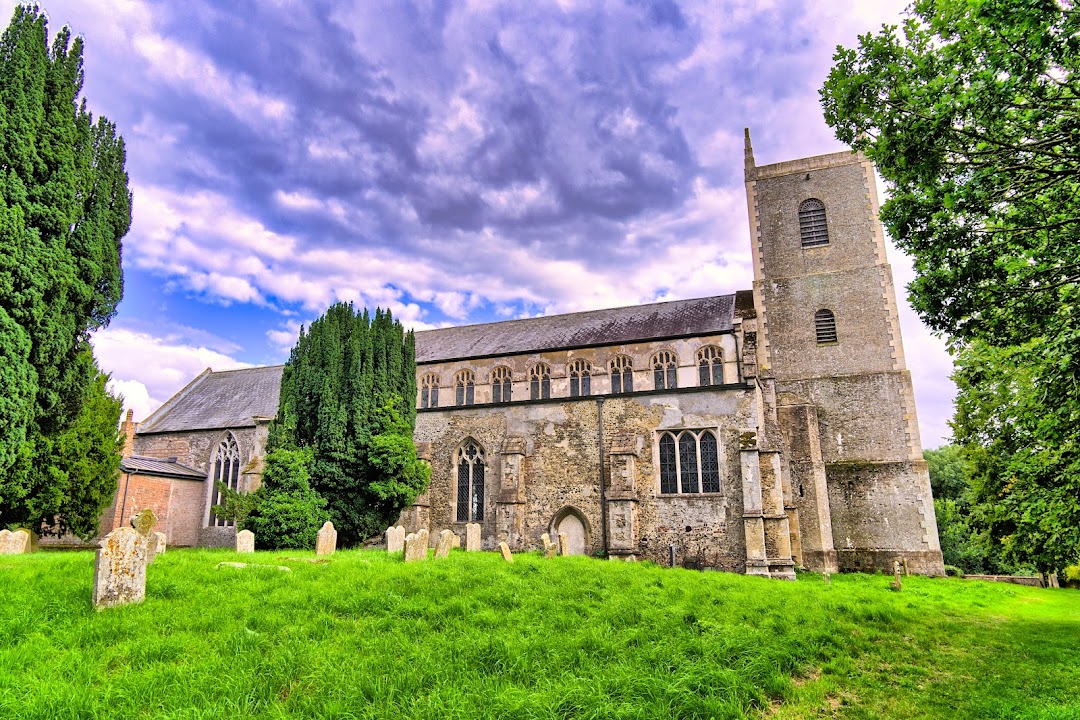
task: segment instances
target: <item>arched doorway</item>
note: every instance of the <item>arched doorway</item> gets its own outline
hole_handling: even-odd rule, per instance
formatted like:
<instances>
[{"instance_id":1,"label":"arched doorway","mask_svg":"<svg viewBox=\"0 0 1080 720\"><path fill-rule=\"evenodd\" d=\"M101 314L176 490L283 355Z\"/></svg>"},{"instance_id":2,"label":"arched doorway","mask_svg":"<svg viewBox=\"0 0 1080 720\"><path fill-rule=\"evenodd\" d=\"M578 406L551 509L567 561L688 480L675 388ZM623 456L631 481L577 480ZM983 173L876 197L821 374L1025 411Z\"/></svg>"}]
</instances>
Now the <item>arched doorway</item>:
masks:
<instances>
[{"instance_id":1,"label":"arched doorway","mask_svg":"<svg viewBox=\"0 0 1080 720\"><path fill-rule=\"evenodd\" d=\"M588 524L576 508L567 507L557 513L552 522L552 528L556 538L561 534L565 534L567 538L567 553L573 555L586 555L590 544Z\"/></svg>"}]
</instances>

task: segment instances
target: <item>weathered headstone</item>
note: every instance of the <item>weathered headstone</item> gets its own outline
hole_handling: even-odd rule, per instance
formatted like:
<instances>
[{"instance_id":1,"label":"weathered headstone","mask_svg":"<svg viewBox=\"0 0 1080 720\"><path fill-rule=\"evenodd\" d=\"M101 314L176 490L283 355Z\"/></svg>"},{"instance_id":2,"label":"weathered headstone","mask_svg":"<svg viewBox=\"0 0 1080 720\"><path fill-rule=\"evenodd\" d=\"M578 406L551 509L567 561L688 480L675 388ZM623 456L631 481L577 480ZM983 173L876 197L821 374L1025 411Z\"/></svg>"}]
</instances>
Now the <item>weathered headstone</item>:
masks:
<instances>
[{"instance_id":1,"label":"weathered headstone","mask_svg":"<svg viewBox=\"0 0 1080 720\"><path fill-rule=\"evenodd\" d=\"M894 571L894 581L890 583L890 589L896 591L902 591L902 586L900 573L901 565L899 561L894 561L893 567Z\"/></svg>"},{"instance_id":2,"label":"weathered headstone","mask_svg":"<svg viewBox=\"0 0 1080 720\"><path fill-rule=\"evenodd\" d=\"M450 551L453 546L453 540L456 536L452 531L447 529L440 532L439 538L436 546L435 557L438 558L444 558L448 556Z\"/></svg>"},{"instance_id":3,"label":"weathered headstone","mask_svg":"<svg viewBox=\"0 0 1080 720\"><path fill-rule=\"evenodd\" d=\"M404 558L405 562L413 562L427 559L427 552L428 548L429 534L427 529L421 529L415 533L408 534L405 539L405 543Z\"/></svg>"},{"instance_id":4,"label":"weathered headstone","mask_svg":"<svg viewBox=\"0 0 1080 720\"><path fill-rule=\"evenodd\" d=\"M457 549L461 548L461 540L460 536L455 533L452 537L451 542L453 549Z\"/></svg>"},{"instance_id":5,"label":"weathered headstone","mask_svg":"<svg viewBox=\"0 0 1080 720\"><path fill-rule=\"evenodd\" d=\"M558 533L558 539L559 555L565 556L570 554L569 550L569 546L568 537L566 533Z\"/></svg>"},{"instance_id":6,"label":"weathered headstone","mask_svg":"<svg viewBox=\"0 0 1080 720\"><path fill-rule=\"evenodd\" d=\"M235 548L237 553L249 554L255 552L255 537L253 532L249 530L242 530L237 533Z\"/></svg>"},{"instance_id":7,"label":"weathered headstone","mask_svg":"<svg viewBox=\"0 0 1080 720\"><path fill-rule=\"evenodd\" d=\"M551 542L549 533L544 533L541 537L543 549L543 554L545 558L551 558L555 557L557 549L558 549L556 544Z\"/></svg>"},{"instance_id":8,"label":"weathered headstone","mask_svg":"<svg viewBox=\"0 0 1080 720\"><path fill-rule=\"evenodd\" d=\"M329 555L334 553L336 549L337 532L331 521L326 521L317 534L316 545L315 551L316 555Z\"/></svg>"},{"instance_id":9,"label":"weathered headstone","mask_svg":"<svg viewBox=\"0 0 1080 720\"><path fill-rule=\"evenodd\" d=\"M31 539L28 531L22 529L14 531L5 530L0 530L0 554L20 554L29 553L31 549Z\"/></svg>"},{"instance_id":10,"label":"weathered headstone","mask_svg":"<svg viewBox=\"0 0 1080 720\"><path fill-rule=\"evenodd\" d=\"M150 560L150 554L156 545L156 539L153 535L140 532L134 528L120 527L108 534L101 542L101 548L96 552L93 592L93 603L98 609L112 606L143 601L145 597L146 570Z\"/></svg>"},{"instance_id":11,"label":"weathered headstone","mask_svg":"<svg viewBox=\"0 0 1080 720\"><path fill-rule=\"evenodd\" d=\"M154 535L157 540L155 554L162 554L166 552L167 546L167 537L165 533L161 532L155 532Z\"/></svg>"},{"instance_id":12,"label":"weathered headstone","mask_svg":"<svg viewBox=\"0 0 1080 720\"><path fill-rule=\"evenodd\" d=\"M465 549L469 552L481 550L481 525L477 523L470 523L466 525L466 534Z\"/></svg>"},{"instance_id":13,"label":"weathered headstone","mask_svg":"<svg viewBox=\"0 0 1080 720\"><path fill-rule=\"evenodd\" d=\"M261 569L272 569L283 572L291 572L291 568L284 566L279 566L264 564L253 564L237 562L220 562L215 566L218 568L226 567L240 569L252 568Z\"/></svg>"},{"instance_id":14,"label":"weathered headstone","mask_svg":"<svg viewBox=\"0 0 1080 720\"><path fill-rule=\"evenodd\" d=\"M147 538L147 545L145 559L147 565L152 564L156 558L158 545L157 538L154 533L153 528L156 523L156 516L151 509L143 509L134 515L130 521L132 528L142 535Z\"/></svg>"},{"instance_id":15,"label":"weathered headstone","mask_svg":"<svg viewBox=\"0 0 1080 720\"><path fill-rule=\"evenodd\" d=\"M404 527L400 526L392 527L387 528L386 532L387 544L387 549L388 553L401 552L404 550L404 545L406 533Z\"/></svg>"},{"instance_id":16,"label":"weathered headstone","mask_svg":"<svg viewBox=\"0 0 1080 720\"><path fill-rule=\"evenodd\" d=\"M512 554L506 542L500 542L498 547L501 554L504 560L508 562L513 562Z\"/></svg>"},{"instance_id":17,"label":"weathered headstone","mask_svg":"<svg viewBox=\"0 0 1080 720\"><path fill-rule=\"evenodd\" d=\"M824 585L831 585L831 575L827 570L822 573Z\"/></svg>"}]
</instances>

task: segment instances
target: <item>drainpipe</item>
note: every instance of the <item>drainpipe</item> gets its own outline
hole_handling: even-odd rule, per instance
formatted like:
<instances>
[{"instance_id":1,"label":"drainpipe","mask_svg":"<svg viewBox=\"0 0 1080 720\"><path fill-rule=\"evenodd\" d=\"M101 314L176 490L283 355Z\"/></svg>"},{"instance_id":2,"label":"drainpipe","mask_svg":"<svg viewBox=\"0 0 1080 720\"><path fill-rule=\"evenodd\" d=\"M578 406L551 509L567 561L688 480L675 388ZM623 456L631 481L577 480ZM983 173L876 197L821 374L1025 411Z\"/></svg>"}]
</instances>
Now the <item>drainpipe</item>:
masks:
<instances>
[{"instance_id":1,"label":"drainpipe","mask_svg":"<svg viewBox=\"0 0 1080 720\"><path fill-rule=\"evenodd\" d=\"M117 527L122 527L125 525L126 503L130 481L130 472L125 474L125 482L123 498L120 510L120 523ZM114 521L115 523L115 516Z\"/></svg>"},{"instance_id":2,"label":"drainpipe","mask_svg":"<svg viewBox=\"0 0 1080 720\"><path fill-rule=\"evenodd\" d=\"M604 478L604 444L602 411L604 400L602 396L597 398L599 462L599 479L601 510L601 519L602 547L605 558L608 556L608 526L606 503L606 494Z\"/></svg>"},{"instance_id":3,"label":"drainpipe","mask_svg":"<svg viewBox=\"0 0 1080 720\"><path fill-rule=\"evenodd\" d=\"M739 384L743 383L741 368L743 360L739 346L739 337L738 333L733 333L734 340L736 348L735 352L736 356L737 380Z\"/></svg>"}]
</instances>

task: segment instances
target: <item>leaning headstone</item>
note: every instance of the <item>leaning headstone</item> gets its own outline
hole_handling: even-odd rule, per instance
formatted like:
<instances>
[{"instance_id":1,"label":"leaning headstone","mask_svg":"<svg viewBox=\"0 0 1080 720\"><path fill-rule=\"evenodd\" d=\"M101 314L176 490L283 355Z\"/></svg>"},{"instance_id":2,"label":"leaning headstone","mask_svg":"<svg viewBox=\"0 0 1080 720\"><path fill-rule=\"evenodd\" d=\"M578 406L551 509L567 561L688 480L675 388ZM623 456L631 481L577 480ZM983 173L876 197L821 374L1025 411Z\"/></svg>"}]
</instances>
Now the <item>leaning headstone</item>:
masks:
<instances>
[{"instance_id":1,"label":"leaning headstone","mask_svg":"<svg viewBox=\"0 0 1080 720\"><path fill-rule=\"evenodd\" d=\"M23 529L11 531L5 529L0 531L0 554L20 554L29 553L31 549L31 540L29 532Z\"/></svg>"},{"instance_id":2,"label":"leaning headstone","mask_svg":"<svg viewBox=\"0 0 1080 720\"><path fill-rule=\"evenodd\" d=\"M452 531L447 529L440 532L439 538L437 543L435 555L436 558L444 558L448 556L450 551L453 546L453 538L457 537Z\"/></svg>"},{"instance_id":3,"label":"leaning headstone","mask_svg":"<svg viewBox=\"0 0 1080 720\"><path fill-rule=\"evenodd\" d=\"M481 525L477 523L470 523L466 525L466 534L465 549L469 552L481 550Z\"/></svg>"},{"instance_id":4,"label":"leaning headstone","mask_svg":"<svg viewBox=\"0 0 1080 720\"><path fill-rule=\"evenodd\" d=\"M451 542L453 549L457 549L461 548L461 540L460 536L455 533L452 537Z\"/></svg>"},{"instance_id":5,"label":"leaning headstone","mask_svg":"<svg viewBox=\"0 0 1080 720\"><path fill-rule=\"evenodd\" d=\"M890 589L896 591L902 591L902 586L900 572L901 565L900 565L899 561L894 561L894 581L890 583Z\"/></svg>"},{"instance_id":6,"label":"leaning headstone","mask_svg":"<svg viewBox=\"0 0 1080 720\"><path fill-rule=\"evenodd\" d=\"M405 539L405 545L404 558L405 562L412 562L426 560L428 547L429 534L427 529L422 529L414 533L408 534Z\"/></svg>"},{"instance_id":7,"label":"leaning headstone","mask_svg":"<svg viewBox=\"0 0 1080 720\"><path fill-rule=\"evenodd\" d=\"M166 552L167 546L167 537L165 533L161 532L155 532L154 535L157 541L156 546L156 554L162 554Z\"/></svg>"},{"instance_id":8,"label":"leaning headstone","mask_svg":"<svg viewBox=\"0 0 1080 720\"><path fill-rule=\"evenodd\" d=\"M558 533L558 539L559 555L565 556L570 554L569 549L568 536L564 533Z\"/></svg>"},{"instance_id":9,"label":"leaning headstone","mask_svg":"<svg viewBox=\"0 0 1080 720\"><path fill-rule=\"evenodd\" d=\"M237 553L248 554L254 553L255 549L255 537L253 532L249 530L242 530L237 533L235 547Z\"/></svg>"},{"instance_id":10,"label":"leaning headstone","mask_svg":"<svg viewBox=\"0 0 1080 720\"><path fill-rule=\"evenodd\" d=\"M501 554L504 560L508 562L513 562L512 554L506 542L500 542L498 547Z\"/></svg>"},{"instance_id":11,"label":"leaning headstone","mask_svg":"<svg viewBox=\"0 0 1080 720\"><path fill-rule=\"evenodd\" d=\"M555 557L558 546L550 541L550 536L548 533L544 533L541 537L543 548L543 554L545 558L551 558Z\"/></svg>"},{"instance_id":12,"label":"leaning headstone","mask_svg":"<svg viewBox=\"0 0 1080 720\"><path fill-rule=\"evenodd\" d=\"M404 543L406 534L404 527L400 526L392 527L387 528L386 532L387 544L387 553L400 552L404 551Z\"/></svg>"},{"instance_id":13,"label":"leaning headstone","mask_svg":"<svg viewBox=\"0 0 1080 720\"><path fill-rule=\"evenodd\" d=\"M316 545L315 551L316 555L329 555L334 553L336 549L337 532L331 521L326 521L317 534Z\"/></svg>"},{"instance_id":14,"label":"leaning headstone","mask_svg":"<svg viewBox=\"0 0 1080 720\"><path fill-rule=\"evenodd\" d=\"M133 528L147 539L147 546L145 558L146 564L152 564L157 554L158 543L156 536L153 531L157 518L151 509L143 509L137 513L131 518L130 523Z\"/></svg>"},{"instance_id":15,"label":"leaning headstone","mask_svg":"<svg viewBox=\"0 0 1080 720\"><path fill-rule=\"evenodd\" d=\"M146 569L150 559L150 554L156 546L156 538L151 534L139 532L136 528L120 527L107 535L101 542L101 548L96 552L93 592L93 602L96 608L101 608L144 601L145 596Z\"/></svg>"},{"instance_id":16,"label":"leaning headstone","mask_svg":"<svg viewBox=\"0 0 1080 720\"><path fill-rule=\"evenodd\" d=\"M284 566L277 566L265 564L253 564L237 562L220 562L215 566L218 568L226 567L240 569L252 568L263 569L272 569L284 572L291 572L291 568Z\"/></svg>"}]
</instances>

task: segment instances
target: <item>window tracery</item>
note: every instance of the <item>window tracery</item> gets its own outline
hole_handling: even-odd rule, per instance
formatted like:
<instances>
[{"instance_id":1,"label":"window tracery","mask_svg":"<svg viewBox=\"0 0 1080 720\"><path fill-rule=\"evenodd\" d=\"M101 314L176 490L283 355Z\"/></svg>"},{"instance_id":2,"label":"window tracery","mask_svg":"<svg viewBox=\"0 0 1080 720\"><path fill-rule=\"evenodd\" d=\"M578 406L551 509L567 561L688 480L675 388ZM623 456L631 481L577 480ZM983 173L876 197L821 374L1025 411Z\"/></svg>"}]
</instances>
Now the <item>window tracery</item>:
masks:
<instances>
[{"instance_id":1,"label":"window tracery","mask_svg":"<svg viewBox=\"0 0 1080 720\"><path fill-rule=\"evenodd\" d=\"M500 366L493 369L491 373L492 399L492 403L506 403L511 401L512 393L512 373L510 368L505 366Z\"/></svg>"},{"instance_id":2,"label":"window tracery","mask_svg":"<svg viewBox=\"0 0 1080 720\"><path fill-rule=\"evenodd\" d=\"M437 408L439 403L439 390L440 380L438 374L434 373L427 373L421 378L420 399L420 404L421 408Z\"/></svg>"},{"instance_id":3,"label":"window tracery","mask_svg":"<svg viewBox=\"0 0 1080 720\"><path fill-rule=\"evenodd\" d=\"M612 359L609 366L611 381L611 393L627 393L633 391L633 365L631 357L620 355Z\"/></svg>"},{"instance_id":4,"label":"window tracery","mask_svg":"<svg viewBox=\"0 0 1080 720\"><path fill-rule=\"evenodd\" d=\"M545 363L538 363L530 369L530 399L534 400L550 398L550 366Z\"/></svg>"},{"instance_id":5,"label":"window tracery","mask_svg":"<svg viewBox=\"0 0 1080 720\"><path fill-rule=\"evenodd\" d=\"M474 405L474 394L475 376L472 370L468 369L464 369L455 374L455 398L457 406Z\"/></svg>"},{"instance_id":6,"label":"window tracery","mask_svg":"<svg viewBox=\"0 0 1080 720\"><path fill-rule=\"evenodd\" d=\"M219 483L229 489L235 491L239 491L240 457L239 446L234 435L230 433L216 448L210 471L212 505L222 505L224 501L224 494L220 488ZM235 525L234 521L222 518L211 512L209 525L213 527L230 527Z\"/></svg>"},{"instance_id":7,"label":"window tracery","mask_svg":"<svg viewBox=\"0 0 1080 720\"><path fill-rule=\"evenodd\" d=\"M677 387L677 359L674 353L670 351L660 351L653 356L652 361L654 380L654 386L656 390L673 389Z\"/></svg>"},{"instance_id":8,"label":"window tracery","mask_svg":"<svg viewBox=\"0 0 1080 720\"><path fill-rule=\"evenodd\" d=\"M694 430L668 431L661 433L659 440L660 472L660 493L665 494L720 493L719 460L717 438L712 430Z\"/></svg>"},{"instance_id":9,"label":"window tracery","mask_svg":"<svg viewBox=\"0 0 1080 720\"><path fill-rule=\"evenodd\" d=\"M570 397L589 396L591 393L591 374L592 370L591 365L587 360L581 359L573 360L569 365L570 391Z\"/></svg>"},{"instance_id":10,"label":"window tracery","mask_svg":"<svg viewBox=\"0 0 1080 720\"><path fill-rule=\"evenodd\" d=\"M484 520L484 493L485 467L483 450L476 442L469 440L459 448L456 456L457 476L457 499L456 518L457 522L475 522Z\"/></svg>"},{"instance_id":11,"label":"window tracery","mask_svg":"<svg viewBox=\"0 0 1080 720\"><path fill-rule=\"evenodd\" d=\"M723 352L718 346L706 346L699 349L697 353L700 386L719 385L724 384L723 373Z\"/></svg>"}]
</instances>

